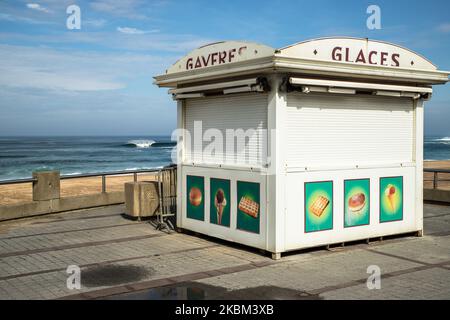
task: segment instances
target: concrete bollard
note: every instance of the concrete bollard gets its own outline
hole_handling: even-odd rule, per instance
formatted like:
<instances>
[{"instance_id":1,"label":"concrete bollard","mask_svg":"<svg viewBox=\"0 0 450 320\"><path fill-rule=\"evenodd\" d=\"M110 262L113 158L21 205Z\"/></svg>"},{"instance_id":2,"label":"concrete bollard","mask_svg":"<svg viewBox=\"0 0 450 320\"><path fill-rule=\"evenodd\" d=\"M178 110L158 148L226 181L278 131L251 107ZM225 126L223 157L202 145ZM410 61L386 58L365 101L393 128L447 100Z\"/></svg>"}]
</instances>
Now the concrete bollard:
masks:
<instances>
[{"instance_id":1,"label":"concrete bollard","mask_svg":"<svg viewBox=\"0 0 450 320\"><path fill-rule=\"evenodd\" d=\"M125 183L125 213L130 216L137 217L151 216L156 214L157 210L159 206L158 185L157 181L151 181L147 182L129 182Z\"/></svg>"},{"instance_id":2,"label":"concrete bollard","mask_svg":"<svg viewBox=\"0 0 450 320\"><path fill-rule=\"evenodd\" d=\"M42 172L33 172L32 177L37 180L34 181L32 186L33 194L33 201L40 201L58 199L60 198L60 171L44 171Z\"/></svg>"}]
</instances>

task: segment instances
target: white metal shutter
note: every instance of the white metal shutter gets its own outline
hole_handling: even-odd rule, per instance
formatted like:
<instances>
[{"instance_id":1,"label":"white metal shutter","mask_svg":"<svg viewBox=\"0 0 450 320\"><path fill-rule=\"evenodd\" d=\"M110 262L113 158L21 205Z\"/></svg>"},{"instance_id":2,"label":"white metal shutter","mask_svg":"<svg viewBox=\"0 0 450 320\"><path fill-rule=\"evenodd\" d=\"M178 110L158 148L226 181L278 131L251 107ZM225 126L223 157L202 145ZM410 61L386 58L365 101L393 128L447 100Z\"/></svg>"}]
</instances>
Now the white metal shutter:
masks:
<instances>
[{"instance_id":1,"label":"white metal shutter","mask_svg":"<svg viewBox=\"0 0 450 320\"><path fill-rule=\"evenodd\" d=\"M292 167L312 167L323 166L404 163L413 161L414 129L414 116L412 99L405 98L372 96L368 95L316 94L289 93L287 104L287 166Z\"/></svg>"},{"instance_id":2,"label":"white metal shutter","mask_svg":"<svg viewBox=\"0 0 450 320\"><path fill-rule=\"evenodd\" d=\"M185 113L185 127L191 135L191 144L185 143L186 157L187 162L210 164L222 164L257 167L265 163L267 140L266 136L267 122L267 94L255 93L246 93L227 96L208 97L195 99L187 99ZM199 138L194 136L194 121L202 121L202 135L209 131L213 137L209 142L202 138L202 143L195 144L194 140ZM242 139L232 138L227 139L227 129L240 130L248 135ZM223 138L222 148L208 148L216 138L216 133L220 133ZM227 147L230 143L234 148ZM214 132L208 129L216 129Z\"/></svg>"}]
</instances>

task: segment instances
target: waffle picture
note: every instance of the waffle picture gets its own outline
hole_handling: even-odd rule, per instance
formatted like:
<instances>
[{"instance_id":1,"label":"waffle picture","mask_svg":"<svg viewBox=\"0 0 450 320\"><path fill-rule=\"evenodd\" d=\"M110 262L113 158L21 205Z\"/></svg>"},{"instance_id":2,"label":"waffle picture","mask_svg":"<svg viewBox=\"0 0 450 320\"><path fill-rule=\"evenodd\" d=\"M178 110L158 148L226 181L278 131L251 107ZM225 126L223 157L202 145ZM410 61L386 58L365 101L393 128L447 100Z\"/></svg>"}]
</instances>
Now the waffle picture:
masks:
<instances>
[{"instance_id":1,"label":"waffle picture","mask_svg":"<svg viewBox=\"0 0 450 320\"><path fill-rule=\"evenodd\" d=\"M330 201L326 198L322 196L318 196L313 202L310 207L309 209L312 213L318 217L320 217L321 216L328 205Z\"/></svg>"},{"instance_id":2,"label":"waffle picture","mask_svg":"<svg viewBox=\"0 0 450 320\"><path fill-rule=\"evenodd\" d=\"M241 211L254 218L257 218L258 216L259 204L256 202L244 196L240 199L240 201L238 207Z\"/></svg>"}]
</instances>

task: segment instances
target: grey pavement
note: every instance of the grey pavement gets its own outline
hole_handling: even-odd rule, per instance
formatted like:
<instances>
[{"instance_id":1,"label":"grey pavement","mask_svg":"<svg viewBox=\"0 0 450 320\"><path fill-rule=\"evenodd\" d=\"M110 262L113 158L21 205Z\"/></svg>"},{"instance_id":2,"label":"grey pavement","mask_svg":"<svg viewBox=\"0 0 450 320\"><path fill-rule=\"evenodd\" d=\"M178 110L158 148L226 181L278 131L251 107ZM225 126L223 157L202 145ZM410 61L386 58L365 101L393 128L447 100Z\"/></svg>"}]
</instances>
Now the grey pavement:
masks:
<instances>
[{"instance_id":1,"label":"grey pavement","mask_svg":"<svg viewBox=\"0 0 450 320\"><path fill-rule=\"evenodd\" d=\"M0 223L0 299L138 299L167 298L184 299L203 291L203 298L240 298L301 299L305 298L324 299L450 299L450 206L426 204L424 221L425 233L423 237L407 236L369 243L359 243L329 250L319 249L285 255L281 260L275 261L256 250L204 237L181 233L169 234L157 231L147 221L132 221L122 216L123 206L116 206L43 216ZM68 289L66 283L69 274L65 271L70 264L81 267L81 289ZM367 268L371 265L379 266L381 273L381 288L369 290L367 286Z\"/></svg>"}]
</instances>

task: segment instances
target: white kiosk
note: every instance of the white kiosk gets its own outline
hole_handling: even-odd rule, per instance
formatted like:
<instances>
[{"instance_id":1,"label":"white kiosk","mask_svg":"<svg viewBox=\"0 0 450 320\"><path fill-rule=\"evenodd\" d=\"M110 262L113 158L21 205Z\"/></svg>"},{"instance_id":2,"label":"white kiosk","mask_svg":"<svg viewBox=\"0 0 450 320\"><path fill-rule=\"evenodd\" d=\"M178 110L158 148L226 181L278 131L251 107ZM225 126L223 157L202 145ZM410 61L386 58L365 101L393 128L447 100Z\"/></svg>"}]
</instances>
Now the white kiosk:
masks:
<instances>
[{"instance_id":1,"label":"white kiosk","mask_svg":"<svg viewBox=\"0 0 450 320\"><path fill-rule=\"evenodd\" d=\"M324 38L302 42L279 49L253 43L229 41L210 44L194 50L171 66L165 74L154 77L158 86L167 87L177 102L178 128L183 129L178 136L178 180L177 225L181 228L240 243L272 252L273 258L279 258L281 253L292 250L417 231L420 236L423 230L423 104L431 96L433 84L446 84L449 72L439 71L430 61L406 48L380 41L350 38Z\"/></svg>"}]
</instances>

